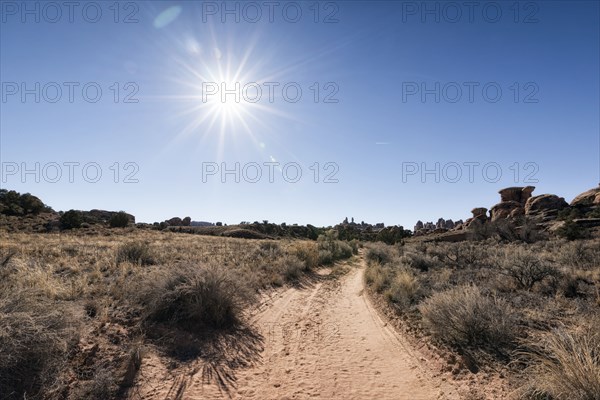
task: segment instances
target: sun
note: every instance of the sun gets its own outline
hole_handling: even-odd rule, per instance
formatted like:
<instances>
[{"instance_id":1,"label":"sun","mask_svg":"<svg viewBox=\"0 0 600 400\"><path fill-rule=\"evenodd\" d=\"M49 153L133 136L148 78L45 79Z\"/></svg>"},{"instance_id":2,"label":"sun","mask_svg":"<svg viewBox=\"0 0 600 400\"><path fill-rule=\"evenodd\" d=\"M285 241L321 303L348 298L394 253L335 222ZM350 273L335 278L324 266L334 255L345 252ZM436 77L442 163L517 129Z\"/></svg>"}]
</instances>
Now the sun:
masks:
<instances>
[{"instance_id":1,"label":"sun","mask_svg":"<svg viewBox=\"0 0 600 400\"><path fill-rule=\"evenodd\" d=\"M290 112L280 100L280 93L273 89L273 84L278 88L290 79L286 77L298 67L294 64L281 64L273 51L265 51L264 46L258 46L260 36L256 33L240 39L235 36L209 34L202 38L188 32L172 38L174 45L168 48L170 79L173 94L159 97L178 106L172 117L178 126L172 141L178 142L191 140L199 144L199 148L205 149L207 144L215 144L218 158L228 149L252 146L260 153L265 152L265 142L279 133L282 120L301 124L302 119Z\"/></svg>"},{"instance_id":2,"label":"sun","mask_svg":"<svg viewBox=\"0 0 600 400\"><path fill-rule=\"evenodd\" d=\"M243 125L244 120L251 111L251 103L247 102L246 94L242 89L241 83L230 78L223 77L213 81L208 82L204 81L201 84L201 104L204 112L214 115L218 119L227 124L242 123Z\"/></svg>"}]
</instances>

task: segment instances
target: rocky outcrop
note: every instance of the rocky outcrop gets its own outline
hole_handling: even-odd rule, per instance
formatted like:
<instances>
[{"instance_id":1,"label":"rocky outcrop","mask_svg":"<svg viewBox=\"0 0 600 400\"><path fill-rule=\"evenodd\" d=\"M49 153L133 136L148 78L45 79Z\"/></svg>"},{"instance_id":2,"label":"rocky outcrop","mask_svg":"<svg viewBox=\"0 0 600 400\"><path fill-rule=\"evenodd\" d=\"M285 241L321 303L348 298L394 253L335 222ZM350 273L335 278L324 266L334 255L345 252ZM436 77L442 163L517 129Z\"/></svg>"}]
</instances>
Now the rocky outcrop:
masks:
<instances>
[{"instance_id":1,"label":"rocky outcrop","mask_svg":"<svg viewBox=\"0 0 600 400\"><path fill-rule=\"evenodd\" d=\"M531 186L524 187L511 187L503 189L498 192L501 197L501 201L490 209L491 221L495 221L503 219L507 219L516 218L525 214L525 210L524 208L526 203L531 197L535 187Z\"/></svg>"},{"instance_id":2,"label":"rocky outcrop","mask_svg":"<svg viewBox=\"0 0 600 400\"><path fill-rule=\"evenodd\" d=\"M508 202L512 201L522 204L520 205L525 205L526 201L530 198L532 193L536 188L532 186L527 186L525 187L511 187L500 190L499 193L501 196L501 202Z\"/></svg>"},{"instance_id":3,"label":"rocky outcrop","mask_svg":"<svg viewBox=\"0 0 600 400\"><path fill-rule=\"evenodd\" d=\"M471 211L473 217L471 218L476 219L478 219L482 221L486 221L488 219L487 214L488 209L484 207L476 207L478 208L473 208Z\"/></svg>"},{"instance_id":4,"label":"rocky outcrop","mask_svg":"<svg viewBox=\"0 0 600 400\"><path fill-rule=\"evenodd\" d=\"M183 226L183 220L179 217L174 217L170 219L165 221L168 225L169 226Z\"/></svg>"},{"instance_id":5,"label":"rocky outcrop","mask_svg":"<svg viewBox=\"0 0 600 400\"><path fill-rule=\"evenodd\" d=\"M521 203L513 200L504 201L493 206L490 211L492 221L496 221L502 219L513 218L519 215L524 215L524 209Z\"/></svg>"},{"instance_id":6,"label":"rocky outcrop","mask_svg":"<svg viewBox=\"0 0 600 400\"><path fill-rule=\"evenodd\" d=\"M597 188L591 189L587 191L580 194L573 199L570 204L573 207L591 207L600 206L600 184Z\"/></svg>"},{"instance_id":7,"label":"rocky outcrop","mask_svg":"<svg viewBox=\"0 0 600 400\"><path fill-rule=\"evenodd\" d=\"M544 195L535 196L528 199L525 205L525 215L529 217L537 217L543 220L555 219L557 216L559 211L569 206L564 198L551 194L542 194Z\"/></svg>"},{"instance_id":8,"label":"rocky outcrop","mask_svg":"<svg viewBox=\"0 0 600 400\"><path fill-rule=\"evenodd\" d=\"M428 222L424 223L420 220L415 224L413 232L417 236L432 233L436 233L445 232L456 228L459 224L463 224L462 220L455 222L451 219L439 218L435 224L432 222Z\"/></svg>"}]
</instances>

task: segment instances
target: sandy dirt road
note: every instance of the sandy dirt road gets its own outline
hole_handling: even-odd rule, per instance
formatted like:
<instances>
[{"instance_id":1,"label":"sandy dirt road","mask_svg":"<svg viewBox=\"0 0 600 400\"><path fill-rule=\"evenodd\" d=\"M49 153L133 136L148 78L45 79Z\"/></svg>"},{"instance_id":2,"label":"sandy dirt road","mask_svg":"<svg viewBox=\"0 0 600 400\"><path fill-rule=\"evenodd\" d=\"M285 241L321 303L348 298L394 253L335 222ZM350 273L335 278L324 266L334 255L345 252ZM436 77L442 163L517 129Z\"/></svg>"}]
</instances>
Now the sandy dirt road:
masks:
<instances>
[{"instance_id":1,"label":"sandy dirt road","mask_svg":"<svg viewBox=\"0 0 600 400\"><path fill-rule=\"evenodd\" d=\"M380 318L363 291L364 260L355 260L355 264L345 276L333 279L323 276L304 286L279 292L265 302L252 319L252 324L259 338L239 348L237 353L246 359L246 366L236 367L228 363L207 369L204 361L199 360L171 370L159 356L151 355L145 359L141 369L141 376L131 398L144 399L317 399L458 399L453 387L430 374L426 364L402 336Z\"/></svg>"}]
</instances>

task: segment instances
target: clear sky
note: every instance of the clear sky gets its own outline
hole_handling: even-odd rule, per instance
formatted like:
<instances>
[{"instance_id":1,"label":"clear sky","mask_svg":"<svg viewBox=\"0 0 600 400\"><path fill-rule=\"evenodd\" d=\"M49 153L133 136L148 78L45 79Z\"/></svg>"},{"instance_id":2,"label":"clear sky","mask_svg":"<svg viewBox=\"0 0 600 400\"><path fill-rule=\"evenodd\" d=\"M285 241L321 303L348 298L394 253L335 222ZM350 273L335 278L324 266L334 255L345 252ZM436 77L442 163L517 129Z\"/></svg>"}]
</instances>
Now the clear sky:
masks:
<instances>
[{"instance_id":1,"label":"clear sky","mask_svg":"<svg viewBox=\"0 0 600 400\"><path fill-rule=\"evenodd\" d=\"M160 221L176 216L229 223L258 220L319 225L337 224L345 217L412 228L417 219L468 218L472 207L490 207L499 201L498 189L509 186L536 185L535 194L556 193L570 201L576 194L596 186L600 180L599 73L599 5L598 1L352 2L79 2L75 4L2 1L0 29L2 187L35 194L57 210L98 208L131 212L142 222Z\"/></svg>"}]
</instances>

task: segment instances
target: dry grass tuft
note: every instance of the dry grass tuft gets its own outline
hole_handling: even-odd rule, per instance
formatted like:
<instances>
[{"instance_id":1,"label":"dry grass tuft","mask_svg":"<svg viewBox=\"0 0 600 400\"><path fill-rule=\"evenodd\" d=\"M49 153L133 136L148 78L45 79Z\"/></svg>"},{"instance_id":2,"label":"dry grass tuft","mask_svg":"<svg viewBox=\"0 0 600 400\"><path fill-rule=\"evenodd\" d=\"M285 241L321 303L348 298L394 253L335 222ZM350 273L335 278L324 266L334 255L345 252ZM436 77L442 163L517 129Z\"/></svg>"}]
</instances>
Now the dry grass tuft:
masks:
<instances>
[{"instance_id":1,"label":"dry grass tuft","mask_svg":"<svg viewBox=\"0 0 600 400\"><path fill-rule=\"evenodd\" d=\"M241 321L243 309L254 300L254 293L245 285L243 276L234 273L230 270L213 264L204 265L188 264L182 264L172 268L158 270L148 276L140 288L139 303L142 307L143 319L147 323L164 323L190 330L201 328L220 328L233 326Z\"/></svg>"},{"instance_id":2,"label":"dry grass tuft","mask_svg":"<svg viewBox=\"0 0 600 400\"><path fill-rule=\"evenodd\" d=\"M597 324L578 331L570 331L563 328L553 330L545 335L539 340L530 340L528 344L530 350L527 355L531 360L531 365L528 369L530 379L527 396L531 398L549 398L559 400L595 400L600 399L600 334Z\"/></svg>"},{"instance_id":3,"label":"dry grass tuft","mask_svg":"<svg viewBox=\"0 0 600 400\"><path fill-rule=\"evenodd\" d=\"M67 308L54 303L34 292L26 291L17 295L13 293L10 297L4 292L0 298L0 393L3 399L42 398L43 391L47 391L56 386L58 374L67 364L69 353L77 342L79 329L74 316Z\"/></svg>"},{"instance_id":4,"label":"dry grass tuft","mask_svg":"<svg viewBox=\"0 0 600 400\"><path fill-rule=\"evenodd\" d=\"M117 264L128 262L141 265L152 265L156 263L155 258L152 254L150 247L147 243L139 242L131 242L123 245L117 250L116 260Z\"/></svg>"},{"instance_id":5,"label":"dry grass tuft","mask_svg":"<svg viewBox=\"0 0 600 400\"><path fill-rule=\"evenodd\" d=\"M397 272L396 276L392 279L389 288L384 294L388 300L401 310L406 310L418 301L422 295L422 289L418 279L412 271L406 268L403 268Z\"/></svg>"}]
</instances>

